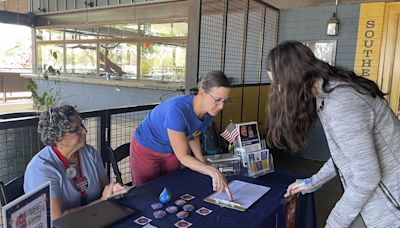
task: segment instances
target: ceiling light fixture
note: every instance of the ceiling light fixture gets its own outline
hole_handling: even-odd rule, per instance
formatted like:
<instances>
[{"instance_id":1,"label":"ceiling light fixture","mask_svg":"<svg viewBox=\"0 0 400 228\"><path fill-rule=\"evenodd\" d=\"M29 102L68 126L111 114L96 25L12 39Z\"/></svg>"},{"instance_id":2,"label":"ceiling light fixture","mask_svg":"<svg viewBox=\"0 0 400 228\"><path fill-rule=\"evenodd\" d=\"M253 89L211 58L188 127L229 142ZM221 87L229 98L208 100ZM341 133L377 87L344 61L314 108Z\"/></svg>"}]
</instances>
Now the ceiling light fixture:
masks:
<instances>
[{"instance_id":1,"label":"ceiling light fixture","mask_svg":"<svg viewBox=\"0 0 400 228\"><path fill-rule=\"evenodd\" d=\"M338 34L339 28L339 21L337 17L336 16L337 8L338 4L338 0L336 0L335 10L331 18L328 20L327 25L327 35L332 36L336 36Z\"/></svg>"}]
</instances>

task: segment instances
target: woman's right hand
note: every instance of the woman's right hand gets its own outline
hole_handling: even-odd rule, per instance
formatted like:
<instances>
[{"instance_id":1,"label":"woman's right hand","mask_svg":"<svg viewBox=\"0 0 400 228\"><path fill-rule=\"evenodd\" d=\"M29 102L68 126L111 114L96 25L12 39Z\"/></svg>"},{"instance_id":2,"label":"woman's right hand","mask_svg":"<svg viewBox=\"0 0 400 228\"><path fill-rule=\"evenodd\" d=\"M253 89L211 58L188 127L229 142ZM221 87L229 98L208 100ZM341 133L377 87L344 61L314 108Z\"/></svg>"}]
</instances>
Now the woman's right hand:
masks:
<instances>
[{"instance_id":1,"label":"woman's right hand","mask_svg":"<svg viewBox=\"0 0 400 228\"><path fill-rule=\"evenodd\" d=\"M224 192L226 192L228 199L229 200L231 201L233 199L226 179L222 174L220 171L213 167L211 168L213 169L211 175L213 187L213 191Z\"/></svg>"},{"instance_id":2,"label":"woman's right hand","mask_svg":"<svg viewBox=\"0 0 400 228\"><path fill-rule=\"evenodd\" d=\"M290 196L294 195L300 192L304 193L308 193L311 188L311 179L307 178L308 179L296 179L296 181L288 186L287 191L284 196L286 198Z\"/></svg>"}]
</instances>

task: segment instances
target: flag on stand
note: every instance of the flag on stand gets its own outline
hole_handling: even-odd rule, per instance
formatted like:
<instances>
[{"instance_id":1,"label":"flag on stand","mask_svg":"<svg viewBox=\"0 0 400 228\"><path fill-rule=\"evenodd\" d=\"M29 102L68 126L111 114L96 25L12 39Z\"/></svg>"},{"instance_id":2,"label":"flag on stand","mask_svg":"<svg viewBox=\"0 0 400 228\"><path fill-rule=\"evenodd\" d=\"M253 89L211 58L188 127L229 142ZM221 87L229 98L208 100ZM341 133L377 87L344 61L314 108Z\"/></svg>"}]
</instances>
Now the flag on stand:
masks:
<instances>
[{"instance_id":1,"label":"flag on stand","mask_svg":"<svg viewBox=\"0 0 400 228\"><path fill-rule=\"evenodd\" d=\"M239 134L239 132L236 128L236 125L231 122L229 124L224 131L220 135L226 140L230 143L236 142L235 141Z\"/></svg>"}]
</instances>

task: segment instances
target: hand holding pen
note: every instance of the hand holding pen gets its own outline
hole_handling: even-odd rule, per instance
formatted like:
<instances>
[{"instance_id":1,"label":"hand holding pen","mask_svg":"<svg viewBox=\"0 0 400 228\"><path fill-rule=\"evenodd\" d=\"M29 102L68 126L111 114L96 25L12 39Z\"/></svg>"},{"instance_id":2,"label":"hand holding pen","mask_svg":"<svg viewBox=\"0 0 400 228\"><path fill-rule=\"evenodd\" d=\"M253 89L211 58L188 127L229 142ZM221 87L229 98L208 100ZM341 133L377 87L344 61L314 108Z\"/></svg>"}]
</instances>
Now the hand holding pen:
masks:
<instances>
[{"instance_id":1,"label":"hand holding pen","mask_svg":"<svg viewBox=\"0 0 400 228\"><path fill-rule=\"evenodd\" d=\"M296 181L288 186L287 191L284 196L286 198L290 196L297 194L295 193L303 192L303 194L305 193L307 189L311 188L311 179L309 178L305 179L296 179Z\"/></svg>"}]
</instances>

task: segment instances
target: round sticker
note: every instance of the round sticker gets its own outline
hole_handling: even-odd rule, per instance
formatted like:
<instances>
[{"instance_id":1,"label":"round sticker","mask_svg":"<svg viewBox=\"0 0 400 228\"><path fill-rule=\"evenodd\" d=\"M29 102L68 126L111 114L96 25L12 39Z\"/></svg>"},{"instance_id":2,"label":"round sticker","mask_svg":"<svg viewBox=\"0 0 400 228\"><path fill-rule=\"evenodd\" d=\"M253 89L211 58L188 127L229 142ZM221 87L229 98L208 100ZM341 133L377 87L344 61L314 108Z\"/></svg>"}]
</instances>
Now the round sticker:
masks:
<instances>
[{"instance_id":1,"label":"round sticker","mask_svg":"<svg viewBox=\"0 0 400 228\"><path fill-rule=\"evenodd\" d=\"M68 167L66 170L66 174L68 178L72 179L76 177L77 172L75 168L71 167Z\"/></svg>"}]
</instances>

